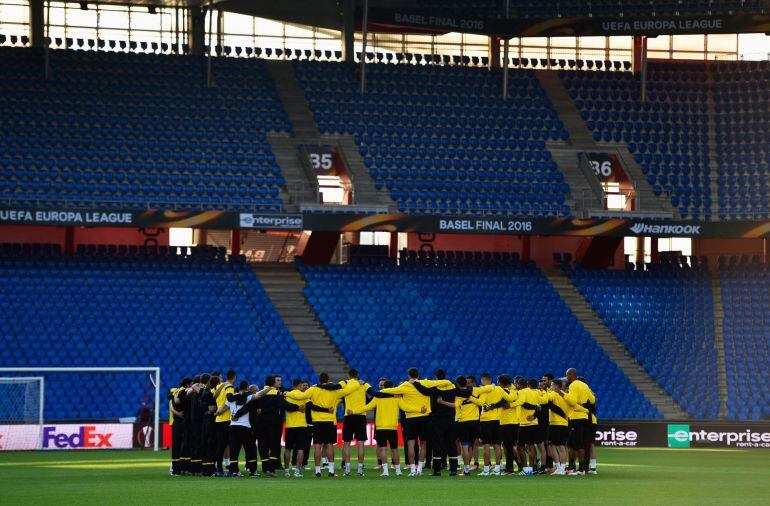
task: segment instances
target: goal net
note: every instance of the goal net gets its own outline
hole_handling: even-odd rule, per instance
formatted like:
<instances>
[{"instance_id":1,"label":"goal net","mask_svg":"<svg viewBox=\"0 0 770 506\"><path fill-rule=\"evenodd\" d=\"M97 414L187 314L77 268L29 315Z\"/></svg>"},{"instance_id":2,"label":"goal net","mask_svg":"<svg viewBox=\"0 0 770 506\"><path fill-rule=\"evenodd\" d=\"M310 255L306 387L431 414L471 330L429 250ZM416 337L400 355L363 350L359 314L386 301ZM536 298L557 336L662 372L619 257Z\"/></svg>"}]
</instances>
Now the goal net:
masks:
<instances>
[{"instance_id":1,"label":"goal net","mask_svg":"<svg viewBox=\"0 0 770 506\"><path fill-rule=\"evenodd\" d=\"M39 446L44 420L43 416L44 394L44 380L42 376L32 377L21 376L17 377L0 377L0 426L6 426L5 430L0 430L0 449L13 449L19 446L23 447L32 445Z\"/></svg>"},{"instance_id":2,"label":"goal net","mask_svg":"<svg viewBox=\"0 0 770 506\"><path fill-rule=\"evenodd\" d=\"M84 368L0 368L0 451L17 450L97 449L158 448L159 440L160 380L158 367L114 367Z\"/></svg>"}]
</instances>

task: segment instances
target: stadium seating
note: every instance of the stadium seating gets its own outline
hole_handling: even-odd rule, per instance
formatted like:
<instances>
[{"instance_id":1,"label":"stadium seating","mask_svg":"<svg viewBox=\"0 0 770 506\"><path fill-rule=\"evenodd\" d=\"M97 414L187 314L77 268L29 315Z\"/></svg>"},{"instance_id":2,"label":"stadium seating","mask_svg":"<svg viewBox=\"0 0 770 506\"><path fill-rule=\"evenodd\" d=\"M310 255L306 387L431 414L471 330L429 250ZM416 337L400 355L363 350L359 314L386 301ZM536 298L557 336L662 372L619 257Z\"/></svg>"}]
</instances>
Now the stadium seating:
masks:
<instances>
[{"instance_id":1,"label":"stadium seating","mask_svg":"<svg viewBox=\"0 0 770 506\"><path fill-rule=\"evenodd\" d=\"M647 101L643 103L641 78L625 72L608 72L560 71L560 76L597 142L616 144L626 143L656 195L667 194L683 218L712 219L712 209L708 103L707 71L703 63L671 62L649 62L647 88Z\"/></svg>"},{"instance_id":2,"label":"stadium seating","mask_svg":"<svg viewBox=\"0 0 770 506\"><path fill-rule=\"evenodd\" d=\"M770 105L770 95L765 85L770 74L770 63L765 62L717 62L712 66L713 84L714 118L717 181L718 185L717 213L720 219L767 219L770 215L770 153L766 147L770 138L770 123L764 113Z\"/></svg>"},{"instance_id":3,"label":"stadium seating","mask_svg":"<svg viewBox=\"0 0 770 506\"><path fill-rule=\"evenodd\" d=\"M358 67L351 63L295 62L296 74L322 133L353 135L376 186L389 190L401 211L416 214L523 214L531 216L567 216L571 212L566 200L569 189L545 145L547 140L566 140L567 132L531 70L512 70L510 82L511 98L504 102L500 96L501 73L459 66L428 66L372 64L367 67L367 93L362 97L359 92Z\"/></svg>"},{"instance_id":4,"label":"stadium seating","mask_svg":"<svg viewBox=\"0 0 770 506\"><path fill-rule=\"evenodd\" d=\"M770 365L770 334L767 313L770 302L770 272L756 259L750 261L746 256L739 259L732 257L729 262L723 262L719 271L724 312L723 324L727 382L727 400L728 418L744 420L757 420L770 418L770 393L766 387L764 377Z\"/></svg>"},{"instance_id":5,"label":"stadium seating","mask_svg":"<svg viewBox=\"0 0 770 506\"><path fill-rule=\"evenodd\" d=\"M63 256L54 246L4 245L0 259L1 294L4 302L0 307L0 364L5 367L115 367L160 366L163 397L184 376L233 367L241 378L258 383L270 372L295 377L310 377L313 370L275 311L254 273L245 262L225 258L224 248L193 248L188 256L178 255L167 247L82 247L77 254ZM50 420L89 420L136 416L142 406L152 406L152 389L146 390L135 374L46 374L46 418ZM168 415L168 403L161 403L161 416ZM95 392L78 394L80 388Z\"/></svg>"},{"instance_id":6,"label":"stadium seating","mask_svg":"<svg viewBox=\"0 0 770 506\"><path fill-rule=\"evenodd\" d=\"M307 284L305 294L332 338L349 363L360 370L362 377L372 381L381 376L388 377L397 383L405 377L408 366L419 367L423 376L430 376L435 368L444 366L451 377L458 374L479 374L486 369L496 375L505 372L539 378L546 371L561 375L569 367L576 366L599 396L599 418L660 418L659 413L597 345L532 262L523 262L508 254L440 252L436 255L405 256L398 267L387 261L363 260L364 264L340 266L299 265Z\"/></svg>"},{"instance_id":7,"label":"stadium seating","mask_svg":"<svg viewBox=\"0 0 770 506\"><path fill-rule=\"evenodd\" d=\"M215 59L215 86L206 87L205 59L195 57L103 52L51 51L51 80L43 80L43 53L36 49L0 48L0 166L0 199L17 204L43 206L133 208L245 210L273 211L282 209L279 191L285 183L265 135L271 131L291 131L264 62L222 58Z\"/></svg>"},{"instance_id":8,"label":"stadium seating","mask_svg":"<svg viewBox=\"0 0 770 506\"><path fill-rule=\"evenodd\" d=\"M567 270L579 290L610 329L624 344L629 351L659 384L694 418L717 418L719 408L716 359L717 355L714 338L713 305L710 275L705 265L696 269L684 268L669 263L648 264L647 269L633 269L631 264L624 270L589 270L578 267Z\"/></svg>"}]
</instances>

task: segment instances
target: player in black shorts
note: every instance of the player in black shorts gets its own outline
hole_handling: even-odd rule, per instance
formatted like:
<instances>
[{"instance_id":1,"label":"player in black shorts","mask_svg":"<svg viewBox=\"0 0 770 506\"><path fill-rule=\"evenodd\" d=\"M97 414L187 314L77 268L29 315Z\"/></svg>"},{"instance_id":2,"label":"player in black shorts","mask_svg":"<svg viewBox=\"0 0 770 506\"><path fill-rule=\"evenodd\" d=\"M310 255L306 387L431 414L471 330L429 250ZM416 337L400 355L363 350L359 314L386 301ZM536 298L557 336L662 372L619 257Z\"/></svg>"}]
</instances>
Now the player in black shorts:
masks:
<instances>
[{"instance_id":1,"label":"player in black shorts","mask_svg":"<svg viewBox=\"0 0 770 506\"><path fill-rule=\"evenodd\" d=\"M550 474L555 475L562 475L566 474L567 451L566 447L569 435L567 411L569 413L569 406L559 394L562 390L563 386L563 382L557 378L551 381L549 394L548 395L549 419L549 427L548 438L549 450L554 462L554 471Z\"/></svg>"}]
</instances>

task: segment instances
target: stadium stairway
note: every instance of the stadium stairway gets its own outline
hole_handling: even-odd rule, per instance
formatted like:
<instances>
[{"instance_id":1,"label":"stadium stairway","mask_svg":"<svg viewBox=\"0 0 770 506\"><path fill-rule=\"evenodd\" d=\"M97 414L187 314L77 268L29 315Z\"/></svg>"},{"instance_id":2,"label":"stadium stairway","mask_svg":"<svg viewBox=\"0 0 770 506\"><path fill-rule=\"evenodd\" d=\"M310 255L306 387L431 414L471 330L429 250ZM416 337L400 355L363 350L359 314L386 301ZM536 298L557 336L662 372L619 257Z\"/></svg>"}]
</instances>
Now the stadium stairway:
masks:
<instances>
[{"instance_id":1,"label":"stadium stairway","mask_svg":"<svg viewBox=\"0 0 770 506\"><path fill-rule=\"evenodd\" d=\"M349 366L319 321L313 309L308 303L303 291L306 284L294 263L278 263L257 262L250 264L280 317L317 375L322 372L328 373L333 380L346 379Z\"/></svg>"},{"instance_id":2,"label":"stadium stairway","mask_svg":"<svg viewBox=\"0 0 770 506\"><path fill-rule=\"evenodd\" d=\"M719 418L726 418L728 412L727 403L727 394L728 396L727 383L726 360L724 337L724 309L722 299L722 295L721 284L718 270L712 273L712 288L714 319L715 337L715 346L717 350L717 374L719 398Z\"/></svg>"},{"instance_id":3,"label":"stadium stairway","mask_svg":"<svg viewBox=\"0 0 770 506\"><path fill-rule=\"evenodd\" d=\"M369 207L383 208L395 205L387 191L377 190L354 141L351 136L321 136L312 112L309 107L304 92L298 83L291 61L269 61L267 65L293 130L292 137L275 135L268 138L287 182L286 186L291 198L286 200L298 206L303 203L318 203L317 193L312 188L317 188L317 184L303 167L299 147L303 145L335 145L347 169L354 188L354 204Z\"/></svg>"},{"instance_id":4,"label":"stadium stairway","mask_svg":"<svg viewBox=\"0 0 770 506\"><path fill-rule=\"evenodd\" d=\"M392 199L389 191L377 189L352 136L348 135L338 136L338 148L346 164L352 182L354 187L354 202L359 205L374 206L383 206L388 208L388 210L396 210L396 204Z\"/></svg>"},{"instance_id":5,"label":"stadium stairway","mask_svg":"<svg viewBox=\"0 0 770 506\"><path fill-rule=\"evenodd\" d=\"M291 136L279 135L269 135L268 140L286 181L285 190L287 194L283 201L292 203L290 211L299 211L301 203L318 203L317 182L305 168L300 157L300 145L322 144L317 126L305 100L304 94L296 81L290 62L270 60L267 64L269 72L275 84L277 92L292 128Z\"/></svg>"},{"instance_id":6,"label":"stadium stairway","mask_svg":"<svg viewBox=\"0 0 770 506\"><path fill-rule=\"evenodd\" d=\"M651 217L670 218L675 217L675 212L668 198L655 195L640 167L636 162L625 144L613 146L605 146L598 144L582 118L579 111L556 71L538 71L536 74L569 134L570 147L549 143L547 146L570 186L576 212L584 211L601 211L601 196L593 194L589 183L578 166L577 159L578 152L601 152L614 151L618 156L625 169L635 184L638 197L638 214ZM586 206L588 199L580 196L592 196L591 207Z\"/></svg>"},{"instance_id":7,"label":"stadium stairway","mask_svg":"<svg viewBox=\"0 0 770 506\"><path fill-rule=\"evenodd\" d=\"M307 104L304 93L296 79L291 62L271 60L266 64L277 89L279 97L287 114L289 120L292 125L294 136L301 139L309 138L314 139L320 139L320 134L312 113Z\"/></svg>"},{"instance_id":8,"label":"stadium stairway","mask_svg":"<svg viewBox=\"0 0 770 506\"><path fill-rule=\"evenodd\" d=\"M709 164L712 174L717 174L718 170L718 152L717 148L718 144L717 124L716 120L717 114L715 103L714 88L714 70L707 71L708 107L708 133L709 155L710 159ZM717 196L720 195L719 178L714 176L710 182L711 195ZM717 198L711 205L712 215L719 216L719 203Z\"/></svg>"},{"instance_id":9,"label":"stadium stairway","mask_svg":"<svg viewBox=\"0 0 770 506\"><path fill-rule=\"evenodd\" d=\"M267 135L273 153L284 177L286 183L280 195L284 203L284 209L291 212L298 212L302 203L318 203L318 182L313 180L303 166L300 156L299 146L305 142L295 138L278 135Z\"/></svg>"},{"instance_id":10,"label":"stadium stairway","mask_svg":"<svg viewBox=\"0 0 770 506\"><path fill-rule=\"evenodd\" d=\"M658 409L665 419L685 419L689 417L685 410L668 394L661 387L644 369L610 330L583 297L563 270L559 268L542 269L549 282L559 294L563 300L601 348L610 357L637 388Z\"/></svg>"}]
</instances>

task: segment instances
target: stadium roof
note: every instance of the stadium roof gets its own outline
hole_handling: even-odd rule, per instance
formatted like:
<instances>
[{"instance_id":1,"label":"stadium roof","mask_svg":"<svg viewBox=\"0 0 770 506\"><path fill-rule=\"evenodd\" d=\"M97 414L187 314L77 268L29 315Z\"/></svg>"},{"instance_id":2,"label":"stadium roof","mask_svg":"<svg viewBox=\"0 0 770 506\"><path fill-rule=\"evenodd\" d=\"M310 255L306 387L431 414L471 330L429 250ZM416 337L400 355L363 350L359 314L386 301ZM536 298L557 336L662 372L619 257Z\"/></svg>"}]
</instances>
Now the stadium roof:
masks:
<instances>
[{"instance_id":1,"label":"stadium roof","mask_svg":"<svg viewBox=\"0 0 770 506\"><path fill-rule=\"evenodd\" d=\"M600 11L581 2L565 2L573 7L569 10L547 10L548 6L532 7L533 3L511 1L511 19L505 19L496 6L483 8L469 0L469 5L433 0L369 0L370 29L378 31L446 33L455 31L503 36L560 36L593 35L735 33L770 32L770 0L759 0L745 5L737 0L721 0L719 9L712 10L697 0L682 0L677 4L651 4L641 7L632 1L626 11L605 8ZM212 0L215 5L225 11L329 29L342 29L342 9L347 0ZM102 4L177 7L208 5L208 0L98 0ZM357 18L360 25L362 0L352 0L357 8ZM616 5L604 1L603 6Z\"/></svg>"}]
</instances>

